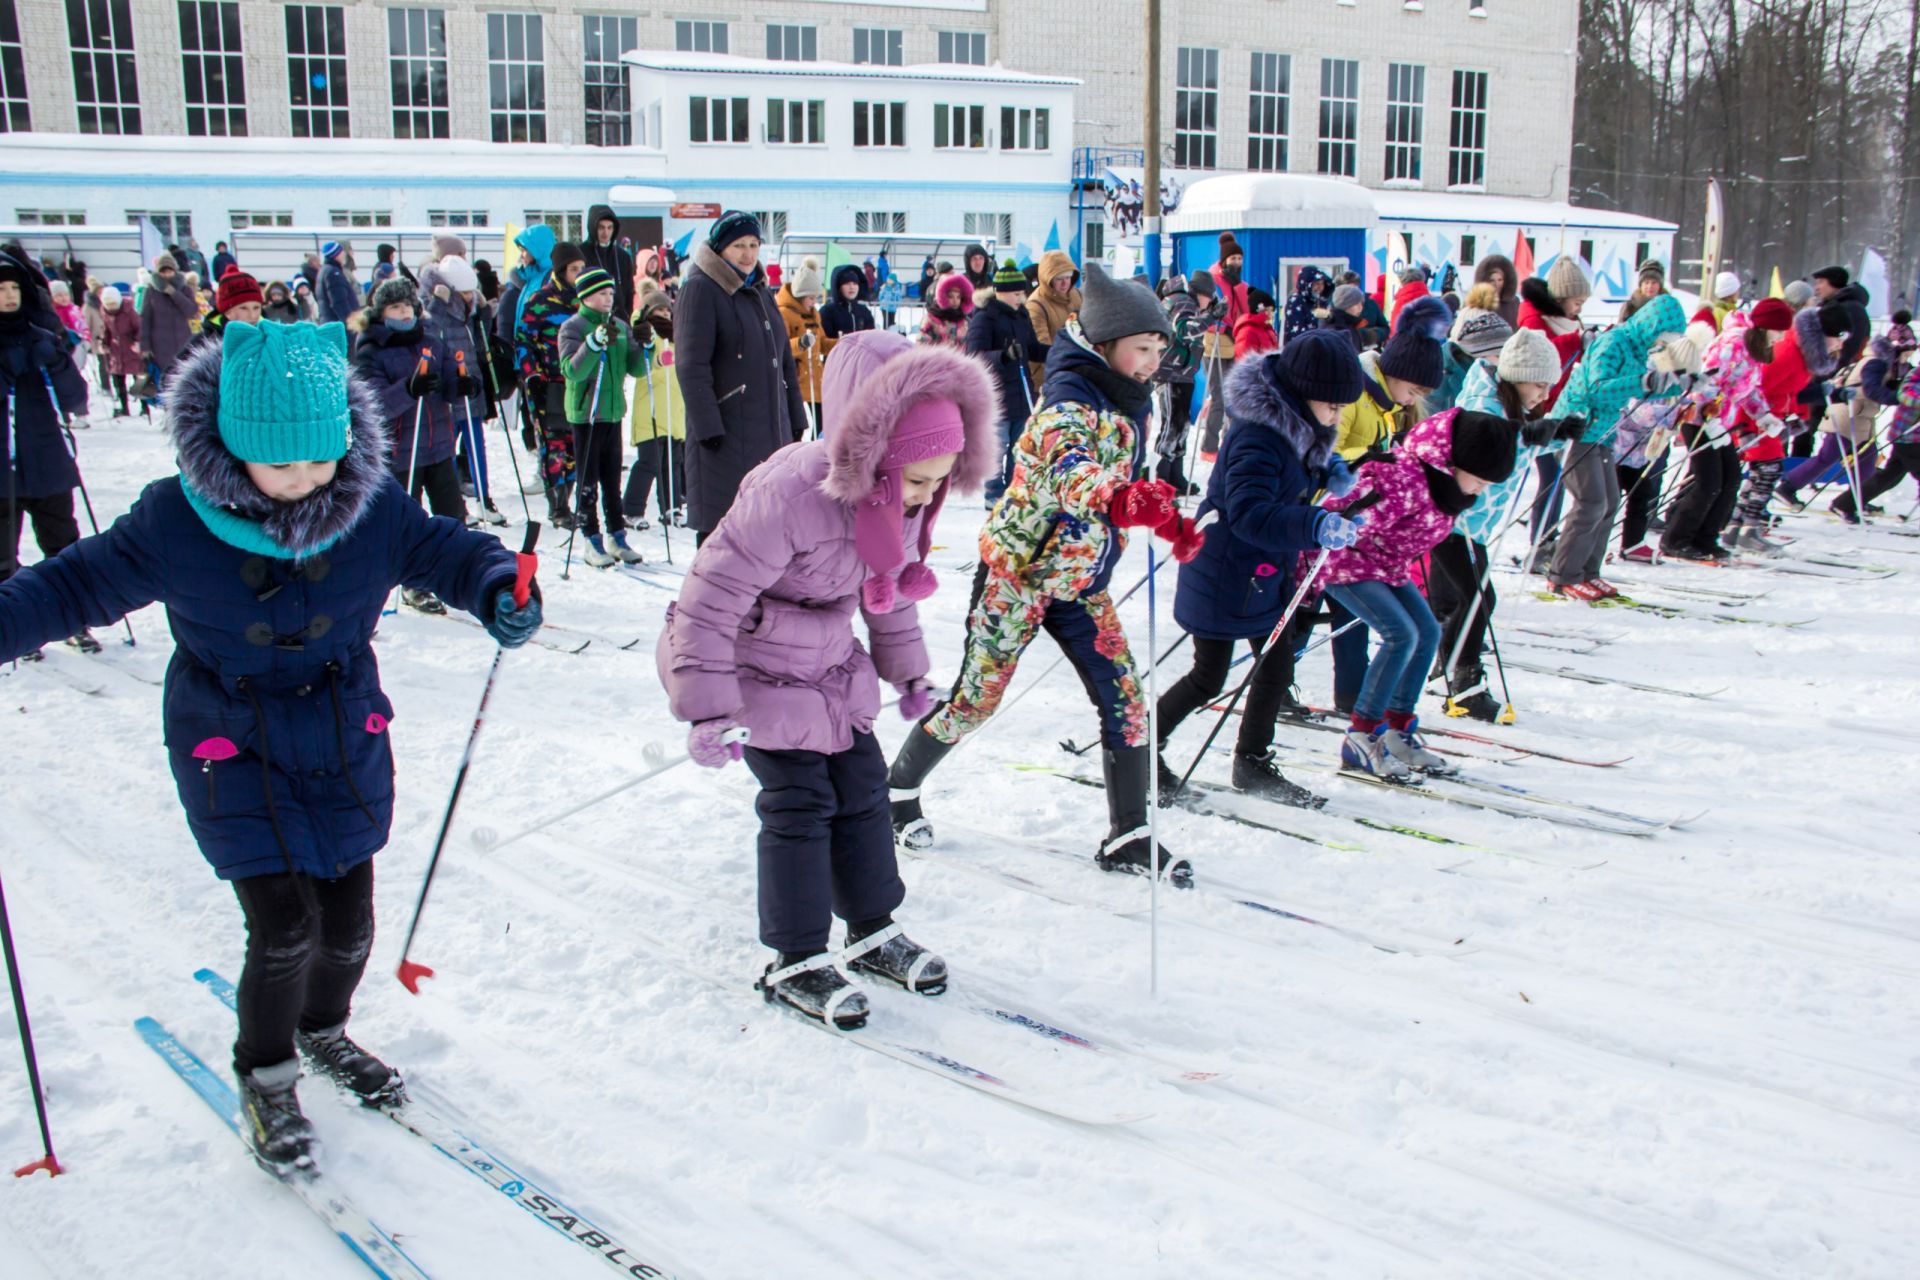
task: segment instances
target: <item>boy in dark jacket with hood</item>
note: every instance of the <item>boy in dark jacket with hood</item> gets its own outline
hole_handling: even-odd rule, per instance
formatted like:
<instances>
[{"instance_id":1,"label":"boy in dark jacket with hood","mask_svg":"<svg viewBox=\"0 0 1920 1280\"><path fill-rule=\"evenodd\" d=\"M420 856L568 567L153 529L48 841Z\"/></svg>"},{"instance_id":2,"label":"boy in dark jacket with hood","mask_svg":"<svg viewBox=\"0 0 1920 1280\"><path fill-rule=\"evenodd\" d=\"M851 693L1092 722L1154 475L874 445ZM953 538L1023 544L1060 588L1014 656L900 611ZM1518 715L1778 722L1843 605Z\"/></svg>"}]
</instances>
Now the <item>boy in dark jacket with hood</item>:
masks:
<instances>
[{"instance_id":1,"label":"boy in dark jacket with hood","mask_svg":"<svg viewBox=\"0 0 1920 1280\"><path fill-rule=\"evenodd\" d=\"M370 390L349 376L344 328L234 322L218 346L184 361L168 396L181 474L154 482L112 527L0 585L0 662L89 623L100 626L155 601L165 602L176 645L168 671L162 735L189 830L217 876L232 883L247 928L234 1059L246 1140L261 1163L282 1176L313 1165L313 1134L295 1094L301 1057L373 1106L396 1107L406 1099L400 1075L346 1036L346 1022L374 937L372 857L388 840L395 799L389 701L370 645L387 595L396 582L435 591L474 614L503 646L521 645L540 625L539 599L498 540L425 515L388 473L386 414Z\"/></svg>"},{"instance_id":2,"label":"boy in dark jacket with hood","mask_svg":"<svg viewBox=\"0 0 1920 1280\"><path fill-rule=\"evenodd\" d=\"M1027 278L1012 259L1007 259L992 279L993 287L983 294L976 294L976 309L968 321L964 350L980 358L996 375L1003 416L998 426L1001 466L986 482L985 497L990 507L1005 491L1011 474L1014 442L1018 440L1033 409L1032 390L1028 381L1028 362L1039 343L1026 308Z\"/></svg>"},{"instance_id":3,"label":"boy in dark jacket with hood","mask_svg":"<svg viewBox=\"0 0 1920 1280\"><path fill-rule=\"evenodd\" d=\"M620 221L607 204L596 204L590 208L588 216L589 232L586 242L581 246L588 267L603 270L614 282L613 314L624 321L633 315L635 299L635 259L631 251L620 242Z\"/></svg>"},{"instance_id":4,"label":"boy in dark jacket with hood","mask_svg":"<svg viewBox=\"0 0 1920 1280\"><path fill-rule=\"evenodd\" d=\"M827 339L837 340L849 333L875 329L873 312L864 304L869 292L869 283L864 272L858 265L846 264L834 270L831 277L830 300L819 308L820 321Z\"/></svg>"}]
</instances>

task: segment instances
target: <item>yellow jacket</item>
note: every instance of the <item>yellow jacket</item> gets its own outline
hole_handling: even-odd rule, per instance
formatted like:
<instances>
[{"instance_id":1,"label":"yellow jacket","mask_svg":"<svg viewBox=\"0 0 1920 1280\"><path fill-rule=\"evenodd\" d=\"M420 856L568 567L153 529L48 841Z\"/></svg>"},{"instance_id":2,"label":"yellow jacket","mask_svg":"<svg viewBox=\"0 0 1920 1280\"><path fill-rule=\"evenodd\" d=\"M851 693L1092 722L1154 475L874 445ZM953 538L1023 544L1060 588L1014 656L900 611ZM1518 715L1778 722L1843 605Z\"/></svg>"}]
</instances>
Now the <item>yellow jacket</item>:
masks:
<instances>
[{"instance_id":1,"label":"yellow jacket","mask_svg":"<svg viewBox=\"0 0 1920 1280\"><path fill-rule=\"evenodd\" d=\"M1336 453L1350 461L1374 447L1390 448L1392 439L1414 424L1417 406L1393 406L1386 390L1386 379L1379 369L1377 352L1369 351L1360 354L1364 388L1360 399L1341 408Z\"/></svg>"},{"instance_id":2,"label":"yellow jacket","mask_svg":"<svg viewBox=\"0 0 1920 1280\"><path fill-rule=\"evenodd\" d=\"M647 375L635 377L629 412L630 436L632 444L641 445L667 434L676 443L685 440L686 415L675 367L672 343L656 333L651 342L642 348L646 356L641 367Z\"/></svg>"}]
</instances>

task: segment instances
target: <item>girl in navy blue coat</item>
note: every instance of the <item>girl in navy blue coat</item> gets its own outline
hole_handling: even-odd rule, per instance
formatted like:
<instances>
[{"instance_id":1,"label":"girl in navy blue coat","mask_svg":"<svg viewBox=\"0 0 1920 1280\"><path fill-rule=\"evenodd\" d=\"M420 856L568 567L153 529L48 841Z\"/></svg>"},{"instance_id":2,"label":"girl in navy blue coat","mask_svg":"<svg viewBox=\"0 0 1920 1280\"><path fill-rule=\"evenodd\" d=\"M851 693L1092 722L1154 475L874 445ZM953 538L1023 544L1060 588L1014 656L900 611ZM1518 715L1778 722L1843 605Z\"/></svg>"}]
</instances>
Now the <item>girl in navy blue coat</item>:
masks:
<instances>
[{"instance_id":1,"label":"girl in navy blue coat","mask_svg":"<svg viewBox=\"0 0 1920 1280\"><path fill-rule=\"evenodd\" d=\"M1293 642L1290 635L1260 656L1294 593L1291 568L1302 550L1349 545L1357 523L1311 504L1317 490L1345 493L1354 482L1347 466L1334 452L1340 407L1359 399L1363 375L1352 345L1342 333L1314 329L1292 337L1282 351L1237 364L1224 385L1230 424L1196 520L1216 516L1198 556L1180 568L1174 607L1175 620L1194 638L1193 670L1167 690L1157 706L1161 749L1180 722L1223 692L1236 642L1247 641L1257 659L1233 758L1232 785L1297 805L1316 807L1324 801L1282 777L1270 753L1275 722L1293 683ZM1173 782L1163 773L1163 792Z\"/></svg>"},{"instance_id":2,"label":"girl in navy blue coat","mask_svg":"<svg viewBox=\"0 0 1920 1280\"><path fill-rule=\"evenodd\" d=\"M260 1160L279 1171L310 1163L311 1133L294 1093L299 1052L377 1106L400 1100L399 1076L344 1035L351 1000L373 940L371 858L387 842L394 802L389 703L370 643L388 593L397 582L429 590L478 616L503 646L523 644L540 622L538 598L514 607L515 557L494 538L422 512L387 470L387 418L371 388L349 377L344 327L233 322L221 341L181 364L168 390L181 474L152 483L112 528L0 584L0 662L89 624L104 625L155 600L164 602L176 644L164 683L163 738L189 828L218 877L233 883L248 929L234 1061L250 1139Z\"/></svg>"}]
</instances>

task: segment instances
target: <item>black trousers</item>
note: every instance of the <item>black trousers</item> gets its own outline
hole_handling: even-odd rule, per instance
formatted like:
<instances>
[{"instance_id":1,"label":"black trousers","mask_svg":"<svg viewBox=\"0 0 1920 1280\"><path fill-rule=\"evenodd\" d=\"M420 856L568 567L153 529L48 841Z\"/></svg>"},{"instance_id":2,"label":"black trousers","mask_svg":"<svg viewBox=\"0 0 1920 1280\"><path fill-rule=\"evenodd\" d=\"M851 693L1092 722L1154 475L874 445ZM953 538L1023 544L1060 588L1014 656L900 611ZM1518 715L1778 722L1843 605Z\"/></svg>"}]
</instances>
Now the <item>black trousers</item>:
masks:
<instances>
[{"instance_id":1,"label":"black trousers","mask_svg":"<svg viewBox=\"0 0 1920 1280\"><path fill-rule=\"evenodd\" d=\"M334 880L274 873L231 882L247 923L247 951L238 987L238 1036L234 1049L234 1067L240 1073L286 1061L295 1055L295 1031L325 1031L347 1022L352 997L365 970L374 933L372 859Z\"/></svg>"},{"instance_id":2,"label":"black trousers","mask_svg":"<svg viewBox=\"0 0 1920 1280\"><path fill-rule=\"evenodd\" d=\"M755 807L762 823L758 839L758 895L761 942L783 952L818 951L827 947L833 915L850 922L870 921L894 912L906 894L896 864L887 785L888 764L873 734L854 731L851 748L841 753L745 748L745 762L762 787Z\"/></svg>"},{"instance_id":3,"label":"black trousers","mask_svg":"<svg viewBox=\"0 0 1920 1280\"><path fill-rule=\"evenodd\" d=\"M1660 540L1663 550L1716 547L1718 536L1732 510L1740 482L1740 459L1732 446L1702 448L1692 453L1680 490L1668 512L1667 525ZM1691 449L1701 428L1690 424L1683 428L1683 436Z\"/></svg>"},{"instance_id":4,"label":"black trousers","mask_svg":"<svg viewBox=\"0 0 1920 1280\"><path fill-rule=\"evenodd\" d=\"M464 497L461 493L455 461L450 458L435 463L418 465L413 468L413 486L409 496L418 501L424 493L428 508L433 515L449 517L464 523L468 514ZM393 464L394 473L404 486L407 480L407 462L398 461Z\"/></svg>"},{"instance_id":5,"label":"black trousers","mask_svg":"<svg viewBox=\"0 0 1920 1280\"><path fill-rule=\"evenodd\" d=\"M1481 666L1485 640L1497 599L1490 575L1483 586L1477 610L1474 605L1475 588L1487 566L1486 548L1455 531L1431 551L1427 588L1428 600L1442 627L1437 653L1440 663L1448 663L1456 644L1460 644L1459 658L1452 669Z\"/></svg>"},{"instance_id":6,"label":"black trousers","mask_svg":"<svg viewBox=\"0 0 1920 1280\"><path fill-rule=\"evenodd\" d=\"M1622 520L1620 546L1623 552L1644 541L1659 499L1661 471L1656 470L1649 474L1648 468L1617 465L1617 478L1623 494L1624 514ZM1664 468L1664 457L1655 467Z\"/></svg>"},{"instance_id":7,"label":"black trousers","mask_svg":"<svg viewBox=\"0 0 1920 1280\"><path fill-rule=\"evenodd\" d=\"M601 532L600 510L604 510L607 531L615 533L624 532L628 525L622 513L622 485L623 453L621 437L622 424L602 421L588 424L576 424L574 428L576 454L575 477L577 483L576 506L582 535L595 536Z\"/></svg>"},{"instance_id":8,"label":"black trousers","mask_svg":"<svg viewBox=\"0 0 1920 1280\"><path fill-rule=\"evenodd\" d=\"M16 497L14 506L8 507L4 487L0 487L0 520L4 520L4 532L0 534L0 551L4 551L4 558L0 558L0 582L11 576L19 569L18 550L25 517L30 518L36 541L44 557L50 558L79 539L79 529L74 512L73 490L44 497ZM4 486L4 476L0 474L0 486Z\"/></svg>"},{"instance_id":9,"label":"black trousers","mask_svg":"<svg viewBox=\"0 0 1920 1280\"><path fill-rule=\"evenodd\" d=\"M1864 501L1871 503L1897 486L1903 478L1911 476L1920 482L1920 443L1897 443L1891 446L1891 452L1886 462L1863 488ZM1856 511L1851 485L1843 485L1841 495L1834 504L1836 510L1852 513Z\"/></svg>"},{"instance_id":10,"label":"black trousers","mask_svg":"<svg viewBox=\"0 0 1920 1280\"><path fill-rule=\"evenodd\" d=\"M683 504L685 491L685 441L672 441L671 475L668 466L668 440L663 436L636 445L636 460L628 473L622 503L623 514L630 519L645 518L649 495L657 492L658 511L663 524L668 520L671 510Z\"/></svg>"},{"instance_id":11,"label":"black trousers","mask_svg":"<svg viewBox=\"0 0 1920 1280\"><path fill-rule=\"evenodd\" d=\"M1272 745L1276 718L1294 681L1294 643L1292 626L1272 650L1262 654L1266 635L1246 642L1257 659L1243 704L1244 715L1238 730L1236 750L1242 754L1263 755ZM1158 729L1162 744L1185 718L1222 695L1232 668L1235 641L1194 637L1194 666L1162 695L1157 707Z\"/></svg>"}]
</instances>

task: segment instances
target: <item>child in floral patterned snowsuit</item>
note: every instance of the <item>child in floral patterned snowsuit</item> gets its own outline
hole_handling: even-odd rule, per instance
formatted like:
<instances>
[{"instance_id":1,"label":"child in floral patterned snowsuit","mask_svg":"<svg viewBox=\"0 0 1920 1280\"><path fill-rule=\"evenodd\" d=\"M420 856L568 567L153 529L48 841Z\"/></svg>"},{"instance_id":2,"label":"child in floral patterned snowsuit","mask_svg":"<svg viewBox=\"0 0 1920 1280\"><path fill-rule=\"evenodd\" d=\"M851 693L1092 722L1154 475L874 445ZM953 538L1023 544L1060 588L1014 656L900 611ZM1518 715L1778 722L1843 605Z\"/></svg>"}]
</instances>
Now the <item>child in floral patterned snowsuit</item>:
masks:
<instances>
[{"instance_id":1,"label":"child in floral patterned snowsuit","mask_svg":"<svg viewBox=\"0 0 1920 1280\"><path fill-rule=\"evenodd\" d=\"M1099 711L1112 828L1096 859L1104 869L1145 873L1151 864L1146 833L1147 770L1151 767L1147 714L1136 666L1108 589L1114 566L1126 548L1125 528L1146 526L1172 542L1176 560L1190 559L1202 542L1191 521L1178 514L1171 485L1144 476L1150 377L1171 333L1164 314L1144 286L1114 282L1090 264L1080 325L1066 329L1049 352L1042 409L1028 423L1016 447L1012 481L984 525L962 666L948 699L913 731L889 773L896 834L909 847L928 847L933 831L921 813L918 794L925 777L955 744L994 715L1027 645L1044 629L1065 650ZM1170 868L1176 880L1191 872L1179 861Z\"/></svg>"}]
</instances>

